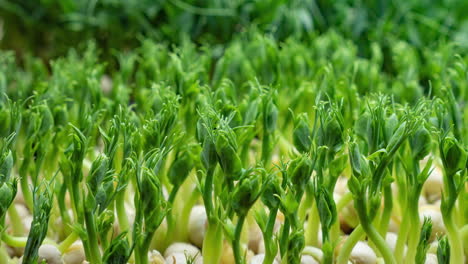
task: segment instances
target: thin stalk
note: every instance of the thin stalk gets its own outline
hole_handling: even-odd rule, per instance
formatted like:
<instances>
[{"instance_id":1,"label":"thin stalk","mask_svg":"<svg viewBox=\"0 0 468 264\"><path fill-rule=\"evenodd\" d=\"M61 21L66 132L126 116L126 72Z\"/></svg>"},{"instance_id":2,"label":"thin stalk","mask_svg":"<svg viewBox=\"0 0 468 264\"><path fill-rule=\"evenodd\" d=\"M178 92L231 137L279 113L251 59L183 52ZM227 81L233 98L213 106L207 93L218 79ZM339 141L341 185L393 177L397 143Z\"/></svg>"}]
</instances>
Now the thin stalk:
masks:
<instances>
[{"instance_id":1,"label":"thin stalk","mask_svg":"<svg viewBox=\"0 0 468 264\"><path fill-rule=\"evenodd\" d=\"M62 225L66 233L67 232L68 232L70 228L69 227L70 222L70 217L68 213L67 207L65 204L65 196L67 189L66 184L62 184L62 185L59 191L57 198L58 205L62 219Z\"/></svg>"},{"instance_id":2,"label":"thin stalk","mask_svg":"<svg viewBox=\"0 0 468 264\"><path fill-rule=\"evenodd\" d=\"M391 186L389 185L384 188L384 206L379 225L379 232L383 238L384 237L385 237L387 232L390 221L392 211L393 207L393 200Z\"/></svg>"},{"instance_id":3,"label":"thin stalk","mask_svg":"<svg viewBox=\"0 0 468 264\"><path fill-rule=\"evenodd\" d=\"M235 261L236 264L244 264L245 262L240 245L241 236L242 230L245 220L245 215L239 215L237 224L236 224L234 237L233 244L233 250Z\"/></svg>"},{"instance_id":4,"label":"thin stalk","mask_svg":"<svg viewBox=\"0 0 468 264\"><path fill-rule=\"evenodd\" d=\"M20 183L22 192L24 199L25 202L27 206L31 211L32 213L33 209L33 199L31 191L29 188L28 178L26 174L25 175L21 175L20 179Z\"/></svg>"},{"instance_id":5,"label":"thin stalk","mask_svg":"<svg viewBox=\"0 0 468 264\"><path fill-rule=\"evenodd\" d=\"M139 247L137 248L135 248L135 263L138 264L146 264L148 263L148 259L147 254L146 254L142 252L141 251Z\"/></svg>"},{"instance_id":6,"label":"thin stalk","mask_svg":"<svg viewBox=\"0 0 468 264\"><path fill-rule=\"evenodd\" d=\"M287 248L289 233L290 225L290 221L289 217L286 217L283 227L283 231L282 231L279 243L280 253L282 259L286 259L285 258L287 254Z\"/></svg>"},{"instance_id":7,"label":"thin stalk","mask_svg":"<svg viewBox=\"0 0 468 264\"><path fill-rule=\"evenodd\" d=\"M125 207L125 191L126 190L122 191L117 194L115 203L117 216L120 229L121 232L125 231L129 231L130 229L129 221L127 217L127 213ZM130 238L131 240L131 236L127 236Z\"/></svg>"},{"instance_id":8,"label":"thin stalk","mask_svg":"<svg viewBox=\"0 0 468 264\"><path fill-rule=\"evenodd\" d=\"M87 231L87 235L88 241L90 248L89 247L90 253L89 260L91 263L95 263L97 264L101 263L101 258L99 249L98 238L96 230L95 222L94 221L94 217L92 213L86 210L85 209L84 217L86 225Z\"/></svg>"},{"instance_id":9,"label":"thin stalk","mask_svg":"<svg viewBox=\"0 0 468 264\"><path fill-rule=\"evenodd\" d=\"M58 245L58 250L63 254L79 237L77 233L75 232L73 232Z\"/></svg>"},{"instance_id":10,"label":"thin stalk","mask_svg":"<svg viewBox=\"0 0 468 264\"><path fill-rule=\"evenodd\" d=\"M8 235L7 233L3 232L2 235L2 239L5 243L6 244L12 247L16 247L18 248L25 247L27 242L27 237L16 237Z\"/></svg>"},{"instance_id":11,"label":"thin stalk","mask_svg":"<svg viewBox=\"0 0 468 264\"><path fill-rule=\"evenodd\" d=\"M410 214L409 209L407 209L403 217L402 221L400 225L400 230L399 230L396 244L395 249L395 253L394 251L395 259L399 262L397 263L402 263L403 259L404 249L408 235L410 226L410 219L411 215Z\"/></svg>"},{"instance_id":12,"label":"thin stalk","mask_svg":"<svg viewBox=\"0 0 468 264\"><path fill-rule=\"evenodd\" d=\"M10 224L12 228L12 231L13 235L18 236L20 236L24 234L24 228L22 222L22 220L18 213L14 204L8 208L8 212L10 219Z\"/></svg>"},{"instance_id":13,"label":"thin stalk","mask_svg":"<svg viewBox=\"0 0 468 264\"><path fill-rule=\"evenodd\" d=\"M341 197L336 206L337 212L339 212L352 201L353 197L351 192L347 192L349 193L346 193ZM335 222L332 227L331 232L331 238L330 236L331 241L338 241L340 234L340 225L339 221L335 221Z\"/></svg>"},{"instance_id":14,"label":"thin stalk","mask_svg":"<svg viewBox=\"0 0 468 264\"><path fill-rule=\"evenodd\" d=\"M209 218L213 210L213 204L212 197L213 187L214 173L214 169L208 169L206 173L206 177L204 185L203 198L207 215Z\"/></svg>"},{"instance_id":15,"label":"thin stalk","mask_svg":"<svg viewBox=\"0 0 468 264\"><path fill-rule=\"evenodd\" d=\"M174 186L174 187L171 191L168 199L168 203L172 206L172 209L166 214L167 227L164 244L164 249L168 247L174 240L174 233L175 223L174 218L175 210L174 201L176 197L178 190L180 186Z\"/></svg>"},{"instance_id":16,"label":"thin stalk","mask_svg":"<svg viewBox=\"0 0 468 264\"><path fill-rule=\"evenodd\" d=\"M275 255L272 251L270 247L271 243L273 239L274 225L275 227L277 212L278 212L278 208L272 208L269 215L264 237L265 253L264 264L272 264L276 256Z\"/></svg>"},{"instance_id":17,"label":"thin stalk","mask_svg":"<svg viewBox=\"0 0 468 264\"><path fill-rule=\"evenodd\" d=\"M381 254L385 261L385 263L395 264L397 263L393 255L393 254L388 246L385 241L376 229L370 224L365 221L361 221L363 228L370 239L375 245Z\"/></svg>"},{"instance_id":18,"label":"thin stalk","mask_svg":"<svg viewBox=\"0 0 468 264\"><path fill-rule=\"evenodd\" d=\"M446 216L444 219L445 227L446 225L449 240L450 244L450 263L452 264L463 263L464 259L463 248L461 239L459 231L454 222L452 216Z\"/></svg>"},{"instance_id":19,"label":"thin stalk","mask_svg":"<svg viewBox=\"0 0 468 264\"><path fill-rule=\"evenodd\" d=\"M4 232L3 231L1 238L1 240L5 242L5 244L6 244L12 247L16 247L21 248L26 246L28 237L18 237L12 236ZM48 244L55 245L57 244L53 241L47 238L45 239L44 240L44 244Z\"/></svg>"},{"instance_id":20,"label":"thin stalk","mask_svg":"<svg viewBox=\"0 0 468 264\"><path fill-rule=\"evenodd\" d=\"M348 237L342 246L339 252L339 254L337 258L337 264L347 264L352 251L352 250L357 243L365 234L365 232L361 225L358 225L352 232Z\"/></svg>"},{"instance_id":21,"label":"thin stalk","mask_svg":"<svg viewBox=\"0 0 468 264\"><path fill-rule=\"evenodd\" d=\"M79 207L81 202L80 200L79 191L79 185L77 184L72 184L70 191L70 197L72 200L72 204L74 209L75 217L74 219L76 219L78 223L83 223L83 217L81 213L79 212L81 211Z\"/></svg>"},{"instance_id":22,"label":"thin stalk","mask_svg":"<svg viewBox=\"0 0 468 264\"><path fill-rule=\"evenodd\" d=\"M460 193L458 196L459 198L457 204L457 221L458 219L457 225L459 226L463 226L467 224L468 224L468 214L465 213L468 213L466 206L466 202L468 198L467 188L461 188ZM468 187L468 185L465 184L465 187Z\"/></svg>"},{"instance_id":23,"label":"thin stalk","mask_svg":"<svg viewBox=\"0 0 468 264\"><path fill-rule=\"evenodd\" d=\"M269 164L269 163L271 156L270 136L268 133L264 133L262 145L261 161L262 159L263 164Z\"/></svg>"}]
</instances>

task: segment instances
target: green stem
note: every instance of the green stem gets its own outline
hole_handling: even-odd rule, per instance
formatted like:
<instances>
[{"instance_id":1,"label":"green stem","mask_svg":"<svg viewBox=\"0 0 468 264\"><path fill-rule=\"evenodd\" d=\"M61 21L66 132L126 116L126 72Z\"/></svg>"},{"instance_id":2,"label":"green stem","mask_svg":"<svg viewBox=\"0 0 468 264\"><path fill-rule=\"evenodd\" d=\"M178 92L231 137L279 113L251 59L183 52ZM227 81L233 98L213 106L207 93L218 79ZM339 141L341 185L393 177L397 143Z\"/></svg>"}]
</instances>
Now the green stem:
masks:
<instances>
[{"instance_id":1,"label":"green stem","mask_svg":"<svg viewBox=\"0 0 468 264\"><path fill-rule=\"evenodd\" d=\"M82 211L80 207L81 201L80 203L79 189L79 185L77 184L72 183L72 185L70 191L70 198L72 199L73 209L74 207L75 218L73 219L76 219L78 223L82 224L83 222L83 217L81 213L80 212Z\"/></svg>"},{"instance_id":2,"label":"green stem","mask_svg":"<svg viewBox=\"0 0 468 264\"><path fill-rule=\"evenodd\" d=\"M27 237L17 237L11 236L6 233L2 233L2 239L5 243L6 244L12 247L18 247L16 248L25 247L27 242Z\"/></svg>"},{"instance_id":3,"label":"green stem","mask_svg":"<svg viewBox=\"0 0 468 264\"><path fill-rule=\"evenodd\" d=\"M65 204L65 197L67 189L66 184L62 184L57 197L57 201L60 212L60 214L62 218L62 226L64 230L64 232L68 232L70 228L70 217L67 210L67 206Z\"/></svg>"},{"instance_id":4,"label":"green stem","mask_svg":"<svg viewBox=\"0 0 468 264\"><path fill-rule=\"evenodd\" d=\"M385 261L385 263L391 264L395 264L397 263L393 255L393 254L388 246L385 241L376 229L371 224L366 221L368 219L364 219L364 221L361 221L364 230L370 239L375 245L381 254Z\"/></svg>"},{"instance_id":5,"label":"green stem","mask_svg":"<svg viewBox=\"0 0 468 264\"><path fill-rule=\"evenodd\" d=\"M314 198L313 194L309 194L307 191L306 194L304 201L300 204L299 209L298 216L301 222L304 222L306 218L307 209L311 208L312 204L313 204Z\"/></svg>"},{"instance_id":6,"label":"green stem","mask_svg":"<svg viewBox=\"0 0 468 264\"><path fill-rule=\"evenodd\" d=\"M28 178L26 173L23 175L21 175L20 182L22 192L25 203L32 213L33 209L33 199L31 190L29 188Z\"/></svg>"},{"instance_id":7,"label":"green stem","mask_svg":"<svg viewBox=\"0 0 468 264\"><path fill-rule=\"evenodd\" d=\"M220 224L213 221L208 221L208 225L204 240L203 241L202 253L203 255L203 262L206 264L219 264L220 262L222 252L223 248L223 230Z\"/></svg>"},{"instance_id":8,"label":"green stem","mask_svg":"<svg viewBox=\"0 0 468 264\"><path fill-rule=\"evenodd\" d=\"M446 226L448 234L448 236L450 244L450 263L452 264L463 263L464 259L463 248L461 239L460 234L458 229L455 224L453 220L452 216L449 216L444 218L444 222Z\"/></svg>"},{"instance_id":9,"label":"green stem","mask_svg":"<svg viewBox=\"0 0 468 264\"><path fill-rule=\"evenodd\" d=\"M79 237L77 233L75 232L73 232L58 245L58 249L62 254L76 241Z\"/></svg>"},{"instance_id":10,"label":"green stem","mask_svg":"<svg viewBox=\"0 0 468 264\"><path fill-rule=\"evenodd\" d=\"M404 214L400 227L395 248L395 253L394 251L395 259L399 262L397 263L402 263L403 261L404 247L405 246L409 231L410 225L410 213L408 207Z\"/></svg>"},{"instance_id":11,"label":"green stem","mask_svg":"<svg viewBox=\"0 0 468 264\"><path fill-rule=\"evenodd\" d=\"M464 248L465 256L468 256L468 242L465 241L468 241L468 224L467 224L465 225L464 225L460 232L460 236L463 242L464 240Z\"/></svg>"},{"instance_id":12,"label":"green stem","mask_svg":"<svg viewBox=\"0 0 468 264\"><path fill-rule=\"evenodd\" d=\"M179 187L180 186L174 186L174 187L171 191L168 199L168 203L172 206L171 210L166 214L167 227L164 244L164 249L166 249L174 240L174 231L175 223L174 218L175 212L174 212L176 208L175 207L174 201L176 197Z\"/></svg>"},{"instance_id":13,"label":"green stem","mask_svg":"<svg viewBox=\"0 0 468 264\"><path fill-rule=\"evenodd\" d=\"M146 264L148 263L148 259L147 254L146 254L138 247L139 248L135 248L135 263L138 264Z\"/></svg>"},{"instance_id":14,"label":"green stem","mask_svg":"<svg viewBox=\"0 0 468 264\"><path fill-rule=\"evenodd\" d=\"M268 220L265 232L264 233L264 241L265 251L264 264L272 264L276 256L276 252L273 250L272 245L276 247L276 242L273 242L273 237L274 227L276 222L276 218L278 210L277 206L276 208L271 209Z\"/></svg>"},{"instance_id":15,"label":"green stem","mask_svg":"<svg viewBox=\"0 0 468 264\"><path fill-rule=\"evenodd\" d=\"M319 223L319 219L318 210L315 204L315 202L314 201L310 210L309 215L307 227L305 235L306 241L306 245L314 246L317 247L319 243L318 242Z\"/></svg>"},{"instance_id":16,"label":"green stem","mask_svg":"<svg viewBox=\"0 0 468 264\"><path fill-rule=\"evenodd\" d=\"M235 229L234 240L232 241L233 245L233 250L235 261L236 264L244 264L245 262L244 257L243 259L242 251L240 245L241 234L245 219L245 215L239 215L237 224Z\"/></svg>"},{"instance_id":17,"label":"green stem","mask_svg":"<svg viewBox=\"0 0 468 264\"><path fill-rule=\"evenodd\" d=\"M10 219L10 224L12 228L12 231L13 235L18 236L20 236L24 234L24 229L21 217L19 215L14 204L13 204L8 208L8 212Z\"/></svg>"},{"instance_id":18,"label":"green stem","mask_svg":"<svg viewBox=\"0 0 468 264\"><path fill-rule=\"evenodd\" d=\"M352 201L353 197L351 192L347 192L349 193L346 193L341 197L336 206L337 212L339 212ZM336 220L332 227L331 234L331 241L338 241L340 234L340 222Z\"/></svg>"},{"instance_id":19,"label":"green stem","mask_svg":"<svg viewBox=\"0 0 468 264\"><path fill-rule=\"evenodd\" d=\"M179 224L175 231L175 238L179 241L186 241L188 238L188 224L190 216L191 210L198 200L199 194L198 190L195 189L191 191L191 195L188 199L184 201L184 203L183 207L181 211L180 218L178 221Z\"/></svg>"},{"instance_id":20,"label":"green stem","mask_svg":"<svg viewBox=\"0 0 468 264\"><path fill-rule=\"evenodd\" d=\"M0 263L9 263L10 259L9 254L7 252L6 248L2 245L0 245Z\"/></svg>"},{"instance_id":21,"label":"green stem","mask_svg":"<svg viewBox=\"0 0 468 264\"><path fill-rule=\"evenodd\" d=\"M417 251L417 247L419 242L420 230L420 226L419 217L418 213L417 208L410 210L412 211L411 216L411 230L412 230L409 234L408 243L408 247L406 255L406 263L414 263Z\"/></svg>"},{"instance_id":22,"label":"green stem","mask_svg":"<svg viewBox=\"0 0 468 264\"><path fill-rule=\"evenodd\" d=\"M357 243L365 234L365 232L361 225L358 225L352 232L348 237L342 246L340 250L339 254L337 258L337 264L347 264L352 251L352 250Z\"/></svg>"},{"instance_id":23,"label":"green stem","mask_svg":"<svg viewBox=\"0 0 468 264\"><path fill-rule=\"evenodd\" d=\"M17 247L21 248L26 246L28 237L18 237L12 236L4 232L3 231L1 238L5 243L6 244L12 247ZM47 244L56 245L56 243L55 242L51 240L46 238L45 240L44 238L44 243Z\"/></svg>"},{"instance_id":24,"label":"green stem","mask_svg":"<svg viewBox=\"0 0 468 264\"><path fill-rule=\"evenodd\" d=\"M94 218L94 217L91 211L85 210L84 219L85 217L86 228L87 234L87 238L89 245L90 255L88 259L91 263L95 263L97 264L101 263L101 259L98 240Z\"/></svg>"},{"instance_id":25,"label":"green stem","mask_svg":"<svg viewBox=\"0 0 468 264\"><path fill-rule=\"evenodd\" d=\"M384 188L384 206L380 221L379 228L379 232L383 238L384 237L385 237L387 232L390 221L393 205L393 200L391 186L389 185Z\"/></svg>"},{"instance_id":26,"label":"green stem","mask_svg":"<svg viewBox=\"0 0 468 264\"><path fill-rule=\"evenodd\" d=\"M115 203L117 216L120 229L121 232L127 231L131 230L130 229L129 221L127 217L127 213L125 207L125 191L122 191L117 194ZM130 238L131 240L131 236L127 236Z\"/></svg>"},{"instance_id":27,"label":"green stem","mask_svg":"<svg viewBox=\"0 0 468 264\"><path fill-rule=\"evenodd\" d=\"M213 169L208 169L206 173L205 184L204 182L203 198L205 206L206 212L209 219L212 215L213 207L212 195L213 189L214 171L214 167Z\"/></svg>"},{"instance_id":28,"label":"green stem","mask_svg":"<svg viewBox=\"0 0 468 264\"><path fill-rule=\"evenodd\" d=\"M283 225L283 228L280 239L280 244L279 246L280 250L280 254L282 258L282 259L286 259L287 253L287 247L289 235L290 227L290 222L289 217L286 217L285 221Z\"/></svg>"}]
</instances>

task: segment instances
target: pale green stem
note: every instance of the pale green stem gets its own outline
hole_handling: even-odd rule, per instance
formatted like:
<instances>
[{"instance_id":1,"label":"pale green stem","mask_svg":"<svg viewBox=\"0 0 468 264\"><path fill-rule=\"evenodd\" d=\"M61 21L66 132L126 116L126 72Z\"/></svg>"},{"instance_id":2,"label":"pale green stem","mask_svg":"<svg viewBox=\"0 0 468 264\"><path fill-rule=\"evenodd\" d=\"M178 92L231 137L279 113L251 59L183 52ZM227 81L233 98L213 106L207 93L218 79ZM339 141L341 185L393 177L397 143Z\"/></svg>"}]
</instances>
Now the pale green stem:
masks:
<instances>
[{"instance_id":1,"label":"pale green stem","mask_svg":"<svg viewBox=\"0 0 468 264\"><path fill-rule=\"evenodd\" d=\"M203 262L206 264L219 264L220 262L222 252L223 248L223 229L221 223L217 223L209 222L203 243L202 251L203 257Z\"/></svg>"},{"instance_id":2,"label":"pale green stem","mask_svg":"<svg viewBox=\"0 0 468 264\"><path fill-rule=\"evenodd\" d=\"M444 221L446 227L448 232L448 236L450 244L450 263L453 264L464 263L464 256L461 238L460 235L460 231L456 226L451 216L445 218Z\"/></svg>"},{"instance_id":3,"label":"pale green stem","mask_svg":"<svg viewBox=\"0 0 468 264\"><path fill-rule=\"evenodd\" d=\"M310 210L309 215L307 227L305 235L306 241L306 245L314 246L316 247L318 246L318 242L319 222L319 217L317 208L314 201Z\"/></svg>"},{"instance_id":4,"label":"pale green stem","mask_svg":"<svg viewBox=\"0 0 468 264\"><path fill-rule=\"evenodd\" d=\"M346 206L352 201L353 197L351 192L347 192L349 193L346 193L341 197L336 206L337 211L338 213ZM333 224L331 232L331 241L338 241L338 239L340 235L340 225L339 221L337 221Z\"/></svg>"},{"instance_id":5,"label":"pale green stem","mask_svg":"<svg viewBox=\"0 0 468 264\"><path fill-rule=\"evenodd\" d=\"M337 263L340 264L347 264L352 251L352 250L357 243L365 234L364 230L361 225L358 225L352 232L348 237L342 246L339 252L337 259Z\"/></svg>"},{"instance_id":6,"label":"pale green stem","mask_svg":"<svg viewBox=\"0 0 468 264\"><path fill-rule=\"evenodd\" d=\"M409 231L410 225L410 213L408 209L407 209L404 214L400 227L395 248L395 253L394 251L395 258L398 263L402 263L403 262L404 252L404 246L405 246Z\"/></svg>"},{"instance_id":7,"label":"pale green stem","mask_svg":"<svg viewBox=\"0 0 468 264\"><path fill-rule=\"evenodd\" d=\"M13 235L18 236L24 235L24 229L21 217L19 215L14 204L13 204L8 208L8 212L10 219L10 224L12 228Z\"/></svg>"},{"instance_id":8,"label":"pale green stem","mask_svg":"<svg viewBox=\"0 0 468 264\"><path fill-rule=\"evenodd\" d=\"M0 263L9 263L10 259L10 258L6 249L3 245L0 245Z\"/></svg>"},{"instance_id":9,"label":"pale green stem","mask_svg":"<svg viewBox=\"0 0 468 264\"><path fill-rule=\"evenodd\" d=\"M413 213L418 211L413 211L411 219L411 231L409 234L408 243L408 247L406 257L406 263L410 264L414 263L417 251L418 241L419 243L420 229L420 225L419 218L417 213Z\"/></svg>"},{"instance_id":10,"label":"pale green stem","mask_svg":"<svg viewBox=\"0 0 468 264\"><path fill-rule=\"evenodd\" d=\"M76 232L72 232L66 239L61 242L58 246L59 251L63 254L79 237L79 236Z\"/></svg>"}]
</instances>

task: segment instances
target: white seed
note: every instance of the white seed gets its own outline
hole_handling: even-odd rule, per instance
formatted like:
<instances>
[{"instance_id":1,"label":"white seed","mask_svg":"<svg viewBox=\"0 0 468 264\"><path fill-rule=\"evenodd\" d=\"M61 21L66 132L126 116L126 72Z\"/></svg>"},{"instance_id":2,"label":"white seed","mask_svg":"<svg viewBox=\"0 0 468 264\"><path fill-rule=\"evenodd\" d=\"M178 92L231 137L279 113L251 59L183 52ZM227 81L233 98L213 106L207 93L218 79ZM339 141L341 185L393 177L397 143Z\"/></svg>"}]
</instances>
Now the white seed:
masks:
<instances>
[{"instance_id":1,"label":"white seed","mask_svg":"<svg viewBox=\"0 0 468 264\"><path fill-rule=\"evenodd\" d=\"M388 228L388 232L398 233L399 231L399 225L395 219L391 218L390 219Z\"/></svg>"},{"instance_id":2,"label":"white seed","mask_svg":"<svg viewBox=\"0 0 468 264\"><path fill-rule=\"evenodd\" d=\"M263 238L263 237L260 227L255 223L249 227L249 237L248 248L254 252L254 253L258 253L259 246L259 242L264 239Z\"/></svg>"},{"instance_id":3,"label":"white seed","mask_svg":"<svg viewBox=\"0 0 468 264\"><path fill-rule=\"evenodd\" d=\"M396 247L398 236L397 234L392 232L388 232L385 239L387 244L391 250L393 252L394 252ZM404 252L403 250L404 257L406 254L407 248L406 244L404 247Z\"/></svg>"},{"instance_id":4,"label":"white seed","mask_svg":"<svg viewBox=\"0 0 468 264\"><path fill-rule=\"evenodd\" d=\"M162 264L166 263L165 259L164 258L160 253L160 252L156 250L153 250L148 253L149 264Z\"/></svg>"},{"instance_id":5,"label":"white seed","mask_svg":"<svg viewBox=\"0 0 468 264\"><path fill-rule=\"evenodd\" d=\"M173 253L166 257L165 262L167 264L184 264L191 263L187 260L195 260L193 263L198 264L202 264L203 262L202 257L200 256L196 256L192 257L187 255L183 253L177 252L179 253Z\"/></svg>"},{"instance_id":6,"label":"white seed","mask_svg":"<svg viewBox=\"0 0 468 264\"><path fill-rule=\"evenodd\" d=\"M307 255L302 255L301 258L301 264L319 264L319 263L316 259L311 256Z\"/></svg>"},{"instance_id":7,"label":"white seed","mask_svg":"<svg viewBox=\"0 0 468 264\"><path fill-rule=\"evenodd\" d=\"M428 251L428 253L436 254L437 252L438 245L438 241L437 239L435 240L434 241L430 243Z\"/></svg>"},{"instance_id":8,"label":"white seed","mask_svg":"<svg viewBox=\"0 0 468 264\"><path fill-rule=\"evenodd\" d=\"M205 207L202 205L197 205L192 208L189 219L189 225L188 229L189 233L189 238L190 242L197 246L201 248L202 247L208 223Z\"/></svg>"},{"instance_id":9,"label":"white seed","mask_svg":"<svg viewBox=\"0 0 468 264\"><path fill-rule=\"evenodd\" d=\"M112 90L113 81L112 80L108 75L103 75L101 79L101 88L103 93L105 94L109 94Z\"/></svg>"},{"instance_id":10,"label":"white seed","mask_svg":"<svg viewBox=\"0 0 468 264\"><path fill-rule=\"evenodd\" d=\"M360 241L359 241L352 250L350 258L351 262L355 264L375 264L377 261L377 257L375 253L372 249L366 242Z\"/></svg>"},{"instance_id":11,"label":"white seed","mask_svg":"<svg viewBox=\"0 0 468 264\"><path fill-rule=\"evenodd\" d=\"M164 253L164 256L167 260L168 256L173 255L177 253L182 253L182 254L187 256L188 257L196 257L200 255L200 250L196 247L188 243L176 242L169 246Z\"/></svg>"},{"instance_id":12,"label":"white seed","mask_svg":"<svg viewBox=\"0 0 468 264\"><path fill-rule=\"evenodd\" d=\"M349 190L347 186L347 178L343 176L340 176L337 180L334 191L334 197L336 193L337 196L338 194L340 198L342 196L346 193L350 191ZM339 200L334 200L337 201Z\"/></svg>"},{"instance_id":13,"label":"white seed","mask_svg":"<svg viewBox=\"0 0 468 264\"><path fill-rule=\"evenodd\" d=\"M265 258L265 254L259 254L254 256L250 259L250 260L249 264L262 264ZM273 264L279 264L279 263L275 258L273 261Z\"/></svg>"},{"instance_id":14,"label":"white seed","mask_svg":"<svg viewBox=\"0 0 468 264\"><path fill-rule=\"evenodd\" d=\"M33 220L33 216L29 215L25 217L22 220L23 225L24 229L24 232L27 234L29 234L31 226Z\"/></svg>"},{"instance_id":15,"label":"white seed","mask_svg":"<svg viewBox=\"0 0 468 264\"><path fill-rule=\"evenodd\" d=\"M436 264L438 263L437 256L434 254L430 253L426 255L426 257L425 264Z\"/></svg>"},{"instance_id":16,"label":"white seed","mask_svg":"<svg viewBox=\"0 0 468 264\"><path fill-rule=\"evenodd\" d=\"M17 188L17 192L15 197L14 202L17 203L24 205L26 205L26 204L22 190L22 188Z\"/></svg>"},{"instance_id":17,"label":"white seed","mask_svg":"<svg viewBox=\"0 0 468 264\"><path fill-rule=\"evenodd\" d=\"M24 204L17 202L14 205L19 218L22 222L25 218L31 218L32 221L32 216L27 208ZM9 214L6 214L5 221L5 226L9 226L11 229L11 222ZM29 230L29 226L28 225L27 230ZM26 234L30 232L25 232ZM24 227L24 222L23 225ZM19 189L21 189L20 187Z\"/></svg>"},{"instance_id":18,"label":"white seed","mask_svg":"<svg viewBox=\"0 0 468 264\"><path fill-rule=\"evenodd\" d=\"M424 184L422 190L422 192L426 198L429 203L433 203L436 201L441 199L441 196L443 188L443 175L442 171L438 166L434 167L432 172L427 179Z\"/></svg>"},{"instance_id":19,"label":"white seed","mask_svg":"<svg viewBox=\"0 0 468 264\"><path fill-rule=\"evenodd\" d=\"M65 251L63 255L63 259L65 264L82 264L85 259L85 254L82 242L80 241L76 241Z\"/></svg>"},{"instance_id":20,"label":"white seed","mask_svg":"<svg viewBox=\"0 0 468 264\"><path fill-rule=\"evenodd\" d=\"M40 246L38 252L39 260L38 262L40 263L44 261L48 264L62 264L61 254L57 247L56 246L44 244Z\"/></svg>"},{"instance_id":21,"label":"white seed","mask_svg":"<svg viewBox=\"0 0 468 264\"><path fill-rule=\"evenodd\" d=\"M359 223L359 218L355 209L354 206L353 202L349 202L347 205L342 208L339 215L338 216L340 223L341 229L344 230L350 230L355 228ZM342 197L337 193L336 196L337 201Z\"/></svg>"},{"instance_id":22,"label":"white seed","mask_svg":"<svg viewBox=\"0 0 468 264\"><path fill-rule=\"evenodd\" d=\"M430 241L434 241L437 236L438 235L442 235L446 233L446 231L442 216L440 210L437 206L431 205L426 205L428 206L423 206L419 208L420 213L419 213L421 223L424 219L424 217L428 217L431 218L432 222L432 231Z\"/></svg>"},{"instance_id":23,"label":"white seed","mask_svg":"<svg viewBox=\"0 0 468 264\"><path fill-rule=\"evenodd\" d=\"M308 246L304 247L302 254L311 256L318 261L321 262L323 258L323 253L321 249L311 246Z\"/></svg>"},{"instance_id":24,"label":"white seed","mask_svg":"<svg viewBox=\"0 0 468 264\"><path fill-rule=\"evenodd\" d=\"M223 243L223 250L220 263L223 264L235 264L234 254L232 248L231 243L225 240ZM246 255L246 261L248 264L250 260L254 255L252 251L248 250L247 249L247 246L245 244L241 244L241 248L243 251L247 250L247 251Z\"/></svg>"},{"instance_id":25,"label":"white seed","mask_svg":"<svg viewBox=\"0 0 468 264\"><path fill-rule=\"evenodd\" d=\"M387 244L393 253L395 250L396 245L397 241L397 237L398 238L397 234L396 234L392 232L388 232L385 239Z\"/></svg>"}]
</instances>

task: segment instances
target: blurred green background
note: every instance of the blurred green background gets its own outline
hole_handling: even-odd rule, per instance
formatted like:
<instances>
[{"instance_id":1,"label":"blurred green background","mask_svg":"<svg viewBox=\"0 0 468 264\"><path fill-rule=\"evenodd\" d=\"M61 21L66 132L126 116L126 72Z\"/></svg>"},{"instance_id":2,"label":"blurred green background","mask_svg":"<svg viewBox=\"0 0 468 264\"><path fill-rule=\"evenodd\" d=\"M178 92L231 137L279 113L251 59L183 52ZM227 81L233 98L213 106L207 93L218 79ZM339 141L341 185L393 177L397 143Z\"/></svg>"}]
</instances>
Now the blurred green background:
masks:
<instances>
[{"instance_id":1,"label":"blurred green background","mask_svg":"<svg viewBox=\"0 0 468 264\"><path fill-rule=\"evenodd\" d=\"M167 44L179 44L188 37L197 44L222 45L228 42L240 33L253 30L271 35L276 40L283 41L289 38L294 38L306 41L328 31L334 31L355 43L358 48L358 54L363 57L368 57L370 53L369 43L376 42L384 49L389 49L395 39L406 41L417 48L430 46L442 42L454 42L463 49L468 48L468 0L447 0L443 1L423 0L328 1L286 0L164 0L158 1L142 0L0 0L1 38L0 48L15 50L18 55L31 54L48 60L65 54L70 47L77 47L91 39L95 40L104 57L109 56L116 51L131 49L141 45L141 39L148 38Z\"/></svg>"}]
</instances>

